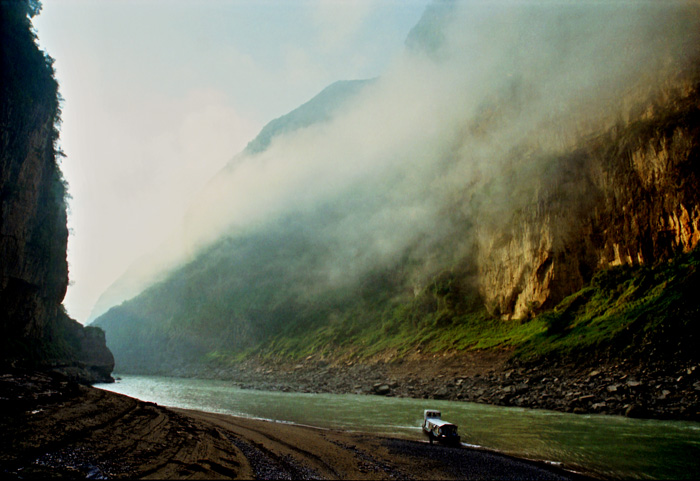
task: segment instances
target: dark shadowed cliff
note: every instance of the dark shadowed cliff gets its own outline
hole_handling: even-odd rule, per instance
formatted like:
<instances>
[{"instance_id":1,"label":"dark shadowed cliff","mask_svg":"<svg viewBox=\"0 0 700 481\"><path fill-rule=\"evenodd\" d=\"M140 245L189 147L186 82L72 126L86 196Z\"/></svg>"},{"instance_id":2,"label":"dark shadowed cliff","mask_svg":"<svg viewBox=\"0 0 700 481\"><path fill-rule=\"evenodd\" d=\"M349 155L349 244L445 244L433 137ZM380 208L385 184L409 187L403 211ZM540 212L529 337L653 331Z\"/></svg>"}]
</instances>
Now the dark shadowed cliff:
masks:
<instances>
[{"instance_id":1,"label":"dark shadowed cliff","mask_svg":"<svg viewBox=\"0 0 700 481\"><path fill-rule=\"evenodd\" d=\"M57 162L61 155L58 145L60 114L58 86L53 74L52 59L38 49L29 19L41 8L36 1L1 1L0 6L0 334L2 365L51 367L85 381L109 380L114 363L112 353L106 348L103 331L96 328L86 328L68 317L62 306L68 283L66 252L68 233L66 222L66 186Z\"/></svg>"}]
</instances>

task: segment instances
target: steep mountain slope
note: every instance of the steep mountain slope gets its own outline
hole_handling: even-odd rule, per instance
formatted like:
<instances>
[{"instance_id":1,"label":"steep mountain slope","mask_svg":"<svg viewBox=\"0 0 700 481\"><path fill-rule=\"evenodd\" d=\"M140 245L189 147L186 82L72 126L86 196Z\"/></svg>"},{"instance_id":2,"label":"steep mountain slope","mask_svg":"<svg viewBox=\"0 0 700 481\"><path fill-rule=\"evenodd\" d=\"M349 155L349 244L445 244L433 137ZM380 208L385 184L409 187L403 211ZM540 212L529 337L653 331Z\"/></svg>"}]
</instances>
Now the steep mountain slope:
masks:
<instances>
[{"instance_id":1,"label":"steep mountain slope","mask_svg":"<svg viewBox=\"0 0 700 481\"><path fill-rule=\"evenodd\" d=\"M233 158L218 176L211 180L205 191L217 192L228 189L225 178L228 171L233 171L241 163L267 149L273 140L296 131L321 123L331 121L345 107L368 86L372 84L373 80L355 80L351 81L339 81L329 86L311 100L289 113L269 122L244 150ZM113 306L137 295L153 283L163 280L169 272L187 257L187 252L183 253L179 246L181 240L178 239L175 246L164 246L161 250L139 260L129 267L126 272L101 295L90 313L90 323ZM197 223L203 210L218 210L220 199L209 200L202 194L200 203L214 203L212 207L193 206L190 213L186 214L186 223L185 232L197 232ZM183 243L197 244L198 239L194 234L190 240L185 233ZM194 245L189 245L186 251L195 251Z\"/></svg>"},{"instance_id":2,"label":"steep mountain slope","mask_svg":"<svg viewBox=\"0 0 700 481\"><path fill-rule=\"evenodd\" d=\"M267 337L297 309L315 318L321 318L325 312L314 297L313 307L304 305L305 290L316 281L322 282L313 271L323 261L309 253L320 248L327 252L331 247L323 247L318 239L325 223L337 217L332 206L327 206L324 212L313 212L304 219L290 218L239 238L226 238L213 244L185 267L177 269L165 280L150 288L147 295L136 296L143 302L132 308L127 303L100 316L94 324L109 329L114 345L124 349L122 366L173 366L194 362L212 350L214 343L220 349L243 349ZM232 160L218 179L213 179L209 188L215 191L217 182L247 157L265 149L276 138L330 119L351 99L373 82L365 80L336 82L298 109L269 123L241 154ZM195 309L199 327L190 330L181 324L183 317L192 315L191 309ZM194 208L189 223L199 220ZM141 341L134 343L126 341L135 334ZM325 286L320 288L325 297L329 291ZM179 299L176 303L170 302L173 294ZM333 300L323 300L320 304L332 304ZM146 344L157 348L144 350ZM166 318L171 319L164 325L160 321ZM196 333L200 326L203 330L201 335Z\"/></svg>"},{"instance_id":3,"label":"steep mountain slope","mask_svg":"<svg viewBox=\"0 0 700 481\"><path fill-rule=\"evenodd\" d=\"M57 163L60 152L57 147L60 109L57 83L53 76L52 60L37 48L29 18L40 8L36 2L17 1L0 3L0 130L2 134L0 142L0 344L2 365L50 365L85 380L108 380L114 364L112 355L105 345L104 333L95 327L85 328L67 316L61 304L68 284L66 206L66 187Z\"/></svg>"},{"instance_id":4,"label":"steep mountain slope","mask_svg":"<svg viewBox=\"0 0 700 481\"><path fill-rule=\"evenodd\" d=\"M252 354L297 358L311 354L329 357L392 355L415 348L462 349L527 344L547 321L524 322L551 309L588 284L598 272L621 265L656 265L697 247L700 216L698 193L699 143L698 9L689 5L536 6L438 5L430 8L407 42L410 50L393 71L352 95L352 106L330 120L324 114L250 143L254 147L213 181L202 202L190 212L188 226L193 259L144 292L98 318L122 371L165 373L207 362L225 363Z\"/></svg>"}]
</instances>

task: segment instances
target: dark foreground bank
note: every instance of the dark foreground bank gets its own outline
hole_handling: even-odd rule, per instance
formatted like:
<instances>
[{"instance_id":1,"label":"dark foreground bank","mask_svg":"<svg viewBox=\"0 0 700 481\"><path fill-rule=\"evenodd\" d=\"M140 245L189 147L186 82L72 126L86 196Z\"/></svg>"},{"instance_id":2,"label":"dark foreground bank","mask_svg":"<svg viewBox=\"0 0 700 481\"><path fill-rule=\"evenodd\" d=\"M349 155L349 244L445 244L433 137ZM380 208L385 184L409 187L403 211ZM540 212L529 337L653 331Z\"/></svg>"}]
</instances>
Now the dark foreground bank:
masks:
<instances>
[{"instance_id":1,"label":"dark foreground bank","mask_svg":"<svg viewBox=\"0 0 700 481\"><path fill-rule=\"evenodd\" d=\"M418 440L398 439L247 419L224 415L166 408L113 393L72 383L57 375L32 372L8 372L0 375L0 474L17 478L76 477L95 479L123 478L264 479L586 479L582 476L555 467L488 452L434 445Z\"/></svg>"}]
</instances>

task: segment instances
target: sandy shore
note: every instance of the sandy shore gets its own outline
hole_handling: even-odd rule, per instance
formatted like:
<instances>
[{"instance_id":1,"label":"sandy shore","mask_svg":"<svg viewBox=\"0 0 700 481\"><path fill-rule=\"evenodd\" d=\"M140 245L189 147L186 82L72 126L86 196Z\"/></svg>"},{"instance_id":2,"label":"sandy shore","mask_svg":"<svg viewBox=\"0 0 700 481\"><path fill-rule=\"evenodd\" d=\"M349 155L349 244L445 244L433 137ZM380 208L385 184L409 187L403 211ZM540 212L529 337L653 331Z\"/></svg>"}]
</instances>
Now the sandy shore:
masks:
<instances>
[{"instance_id":1,"label":"sandy shore","mask_svg":"<svg viewBox=\"0 0 700 481\"><path fill-rule=\"evenodd\" d=\"M433 445L421 440L400 439L264 421L202 412L167 408L106 391L70 383L57 376L35 373L12 372L0 375L0 474L17 478L76 477L95 479L122 478L179 479L542 479L562 480L583 478L558 468L498 454L464 448Z\"/></svg>"}]
</instances>

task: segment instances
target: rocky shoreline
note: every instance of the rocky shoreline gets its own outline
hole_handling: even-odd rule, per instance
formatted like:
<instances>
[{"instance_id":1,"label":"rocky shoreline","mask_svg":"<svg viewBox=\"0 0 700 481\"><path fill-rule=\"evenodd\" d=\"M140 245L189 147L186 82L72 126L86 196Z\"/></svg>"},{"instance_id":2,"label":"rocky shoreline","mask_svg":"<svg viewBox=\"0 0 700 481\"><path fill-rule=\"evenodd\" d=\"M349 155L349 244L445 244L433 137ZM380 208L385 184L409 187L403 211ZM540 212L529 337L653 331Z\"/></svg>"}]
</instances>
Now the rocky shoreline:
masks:
<instances>
[{"instance_id":1,"label":"rocky shoreline","mask_svg":"<svg viewBox=\"0 0 700 481\"><path fill-rule=\"evenodd\" d=\"M646 418L700 421L700 364L692 362L672 362L641 365L630 362L607 362L582 364L557 362L529 365L512 362L507 352L484 352L448 356L418 357L396 361L374 361L369 363L331 362L310 357L302 362L247 361L228 368L198 367L182 367L168 374L186 377L226 379L240 388L300 392L347 393L473 402L505 406L514 406L585 414L590 413Z\"/></svg>"}]
</instances>

